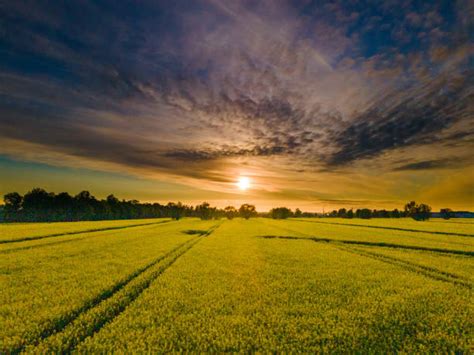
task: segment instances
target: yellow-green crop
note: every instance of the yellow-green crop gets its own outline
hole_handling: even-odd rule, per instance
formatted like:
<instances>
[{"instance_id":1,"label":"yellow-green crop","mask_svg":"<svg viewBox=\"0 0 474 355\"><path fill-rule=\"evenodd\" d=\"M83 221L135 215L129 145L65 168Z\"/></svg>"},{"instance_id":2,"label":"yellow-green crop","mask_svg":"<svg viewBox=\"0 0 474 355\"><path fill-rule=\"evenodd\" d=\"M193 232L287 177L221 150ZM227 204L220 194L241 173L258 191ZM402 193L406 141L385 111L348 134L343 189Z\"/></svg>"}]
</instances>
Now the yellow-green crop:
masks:
<instances>
[{"instance_id":1,"label":"yellow-green crop","mask_svg":"<svg viewBox=\"0 0 474 355\"><path fill-rule=\"evenodd\" d=\"M437 233L419 222L424 231L406 231L401 221L379 220L373 224L388 229L293 220L278 221L260 218L247 220L202 221L191 219L152 225L19 242L0 246L0 269L1 275L0 352L22 351L30 353L71 352L157 352L174 351L215 352L233 351L248 352L349 352L364 353L421 352L425 353L472 352L474 331L473 289L474 285L474 238ZM452 225L439 220L435 226ZM439 232L450 232L444 226Z\"/></svg>"},{"instance_id":2,"label":"yellow-green crop","mask_svg":"<svg viewBox=\"0 0 474 355\"><path fill-rule=\"evenodd\" d=\"M148 225L165 222L170 219L142 219L140 220L116 220L93 222L94 221L68 222L44 223L8 223L0 224L0 243L14 242L39 239L60 236L68 234L80 234L85 232L94 231L120 229L124 227Z\"/></svg>"},{"instance_id":3,"label":"yellow-green crop","mask_svg":"<svg viewBox=\"0 0 474 355\"><path fill-rule=\"evenodd\" d=\"M11 250L9 244L0 249L1 290L0 297L1 310L0 317L0 352L19 348L53 332L82 312L99 302L110 293L125 284L145 267L161 257L173 248L190 240L193 236L181 232L181 228L188 228L192 226L207 226L211 223L188 220L178 225L174 222L102 232L91 232L81 236L66 236L53 243L48 240L25 242L21 243L21 249ZM29 243L35 243L29 248Z\"/></svg>"}]
</instances>

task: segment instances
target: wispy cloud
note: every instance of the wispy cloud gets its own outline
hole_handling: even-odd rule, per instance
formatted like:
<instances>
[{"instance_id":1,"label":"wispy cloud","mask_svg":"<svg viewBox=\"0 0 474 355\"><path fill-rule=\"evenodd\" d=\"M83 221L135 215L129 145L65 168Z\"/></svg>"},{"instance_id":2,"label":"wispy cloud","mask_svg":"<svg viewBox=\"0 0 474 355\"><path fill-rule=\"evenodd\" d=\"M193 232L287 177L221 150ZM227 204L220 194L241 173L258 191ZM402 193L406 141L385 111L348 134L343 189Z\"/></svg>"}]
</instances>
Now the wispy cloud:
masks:
<instances>
[{"instance_id":1,"label":"wispy cloud","mask_svg":"<svg viewBox=\"0 0 474 355\"><path fill-rule=\"evenodd\" d=\"M454 159L438 159L434 160L429 160L416 162L402 165L397 167L392 170L395 171L420 171L436 169L451 169L459 167L464 167L466 162L465 161L461 161Z\"/></svg>"}]
</instances>

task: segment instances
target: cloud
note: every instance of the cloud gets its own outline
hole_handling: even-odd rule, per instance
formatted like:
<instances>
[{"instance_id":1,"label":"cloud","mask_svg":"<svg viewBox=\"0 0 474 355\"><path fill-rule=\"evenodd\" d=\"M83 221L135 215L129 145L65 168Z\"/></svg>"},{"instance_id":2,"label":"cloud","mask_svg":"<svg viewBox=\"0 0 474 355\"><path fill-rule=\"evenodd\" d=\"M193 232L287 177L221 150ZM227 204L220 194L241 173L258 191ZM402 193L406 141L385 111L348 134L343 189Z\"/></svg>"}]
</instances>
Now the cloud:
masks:
<instances>
[{"instance_id":1,"label":"cloud","mask_svg":"<svg viewBox=\"0 0 474 355\"><path fill-rule=\"evenodd\" d=\"M393 169L393 171L418 171L438 169L450 169L460 167L464 167L466 164L466 162L457 160L452 158L450 159L445 159L429 160L412 163L407 164L399 166Z\"/></svg>"},{"instance_id":2,"label":"cloud","mask_svg":"<svg viewBox=\"0 0 474 355\"><path fill-rule=\"evenodd\" d=\"M169 151L164 154L165 157L174 158L186 161L196 161L211 160L228 157L255 156L266 156L277 155L285 152L285 147L279 146L266 147L256 146L251 149L243 149L236 147L228 147L224 149L210 150L181 150Z\"/></svg>"},{"instance_id":3,"label":"cloud","mask_svg":"<svg viewBox=\"0 0 474 355\"><path fill-rule=\"evenodd\" d=\"M403 91L393 92L375 103L368 109L355 118L343 131L335 133L334 140L339 150L331 156L328 162L333 165L345 164L360 159L368 158L382 153L387 150L408 146L422 144L433 139L433 135L450 127L459 120L472 119L474 112L472 103L474 98L472 76L474 72L468 70L460 73L449 73L449 76L442 76L431 82Z\"/></svg>"},{"instance_id":4,"label":"cloud","mask_svg":"<svg viewBox=\"0 0 474 355\"><path fill-rule=\"evenodd\" d=\"M12 2L1 19L0 98L0 137L33 144L51 153L63 153L72 160L95 160L98 166L118 165L124 171L213 181L218 184L230 182L229 172L243 168L254 159L262 159L260 169L284 169L316 174L339 171L394 151L421 145L432 147L439 143L449 152L454 144L472 148L467 121L472 121L472 71L467 64L472 52L465 36L465 14L453 5L457 18L445 17L437 4L424 3L420 8L411 2L388 1L368 6L357 2L349 6L346 1L310 2L228 2L203 0L190 3L186 1L166 2L123 2L107 6L87 1L67 5ZM404 167L391 163L385 170L413 171L420 167L434 168L438 157L424 156ZM462 131L446 133L457 124ZM30 152L18 150L14 154L28 156Z\"/></svg>"}]
</instances>

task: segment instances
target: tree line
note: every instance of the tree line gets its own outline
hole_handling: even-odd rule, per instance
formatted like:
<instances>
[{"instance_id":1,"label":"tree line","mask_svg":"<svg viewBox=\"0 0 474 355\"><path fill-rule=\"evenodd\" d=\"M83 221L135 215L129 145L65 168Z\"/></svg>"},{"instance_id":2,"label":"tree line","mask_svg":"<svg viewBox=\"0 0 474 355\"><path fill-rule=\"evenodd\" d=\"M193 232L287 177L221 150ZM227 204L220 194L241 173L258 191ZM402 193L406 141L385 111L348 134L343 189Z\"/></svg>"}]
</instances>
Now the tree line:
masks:
<instances>
[{"instance_id":1,"label":"tree line","mask_svg":"<svg viewBox=\"0 0 474 355\"><path fill-rule=\"evenodd\" d=\"M120 200L112 194L103 199L97 199L89 191L83 191L73 197L66 192L56 194L37 187L23 196L16 192L9 193L4 196L4 205L0 207L0 221L9 222L44 222L98 220L155 218L165 218L180 219L184 217L197 217L204 220L226 218L231 219L238 217L247 219L258 216L277 219L315 217L359 218L363 219L378 218L392 218L411 217L416 220L428 220L431 215L431 207L423 203L418 204L414 201L407 203L402 210L380 210L364 208L355 210L342 208L326 213L303 212L298 208L294 211L286 207L276 207L265 213L257 213L255 206L250 204L243 204L238 209L233 206L228 206L222 209L210 206L207 202L194 206L170 202L165 205L158 203L141 203L136 200ZM453 217L453 212L447 208L440 211L440 217L447 219Z\"/></svg>"},{"instance_id":2,"label":"tree line","mask_svg":"<svg viewBox=\"0 0 474 355\"><path fill-rule=\"evenodd\" d=\"M354 218L368 219L375 218L395 218L410 217L419 221L428 220L431 215L431 207L423 203L417 204L414 200L405 205L403 210L394 209L392 210L381 210L364 208L355 210L343 208L326 213L321 214L304 212L297 208L294 212L290 209L286 207L280 207L271 209L267 216L276 219L280 219L306 217L314 217L345 218L349 219ZM441 217L447 219L453 217L452 210L448 208L440 210Z\"/></svg>"},{"instance_id":3,"label":"tree line","mask_svg":"<svg viewBox=\"0 0 474 355\"><path fill-rule=\"evenodd\" d=\"M9 193L4 196L4 204L0 210L0 220L7 222L47 222L70 221L129 219L160 218L167 218L180 219L184 217L198 217L202 219L219 219L225 217L231 219L235 217L250 218L257 215L255 205L244 204L238 209L232 206L221 209L211 206L205 202L195 207L183 204L170 202L165 205L157 203L141 203L136 200L120 200L112 194L103 199L97 199L89 191L83 191L74 196L64 192L56 194L40 188L35 188L23 196L16 192Z\"/></svg>"}]
</instances>

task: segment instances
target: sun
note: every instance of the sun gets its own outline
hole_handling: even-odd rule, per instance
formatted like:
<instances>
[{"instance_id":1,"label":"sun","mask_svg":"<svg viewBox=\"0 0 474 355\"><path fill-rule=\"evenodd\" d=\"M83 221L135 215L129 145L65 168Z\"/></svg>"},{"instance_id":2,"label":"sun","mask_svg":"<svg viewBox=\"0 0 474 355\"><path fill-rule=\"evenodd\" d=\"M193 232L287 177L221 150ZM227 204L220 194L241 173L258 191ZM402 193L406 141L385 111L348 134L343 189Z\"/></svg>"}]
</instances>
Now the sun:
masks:
<instances>
[{"instance_id":1,"label":"sun","mask_svg":"<svg viewBox=\"0 0 474 355\"><path fill-rule=\"evenodd\" d=\"M238 181L237 184L238 188L243 191L249 189L250 187L250 180L248 177L242 176L240 176Z\"/></svg>"}]
</instances>

